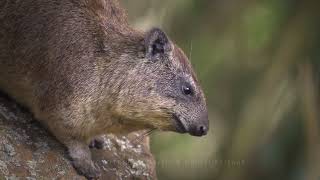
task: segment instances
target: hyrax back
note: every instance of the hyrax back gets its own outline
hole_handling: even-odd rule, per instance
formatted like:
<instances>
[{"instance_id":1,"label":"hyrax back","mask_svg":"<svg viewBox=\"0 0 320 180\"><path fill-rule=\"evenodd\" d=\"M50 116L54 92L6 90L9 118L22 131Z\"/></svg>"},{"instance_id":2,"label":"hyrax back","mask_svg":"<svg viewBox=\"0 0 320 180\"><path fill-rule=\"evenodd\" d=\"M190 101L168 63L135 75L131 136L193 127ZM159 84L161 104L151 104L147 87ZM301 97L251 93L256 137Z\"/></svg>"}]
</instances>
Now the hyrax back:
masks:
<instances>
[{"instance_id":1,"label":"hyrax back","mask_svg":"<svg viewBox=\"0 0 320 180\"><path fill-rule=\"evenodd\" d=\"M88 178L97 177L100 173L93 165L88 147L88 143L94 136L105 133L124 133L147 128L176 131L198 136L205 135L208 129L207 111L204 96L189 62L183 52L159 29L155 28L147 32L141 32L133 29L128 25L126 15L116 0L31 0L23 1L7 0L5 4L0 7L0 89L28 108L59 140L67 146L74 165L77 170Z\"/></svg>"}]
</instances>

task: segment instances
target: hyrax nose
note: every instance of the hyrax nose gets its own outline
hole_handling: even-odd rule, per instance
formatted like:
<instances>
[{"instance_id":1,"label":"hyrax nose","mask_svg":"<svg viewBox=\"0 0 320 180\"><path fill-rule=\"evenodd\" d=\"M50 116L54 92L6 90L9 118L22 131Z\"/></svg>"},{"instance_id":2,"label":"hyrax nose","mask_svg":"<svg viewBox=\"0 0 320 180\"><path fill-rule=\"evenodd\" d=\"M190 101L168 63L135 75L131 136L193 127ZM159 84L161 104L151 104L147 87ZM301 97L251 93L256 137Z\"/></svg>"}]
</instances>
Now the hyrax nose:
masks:
<instances>
[{"instance_id":1,"label":"hyrax nose","mask_svg":"<svg viewBox=\"0 0 320 180\"><path fill-rule=\"evenodd\" d=\"M203 112L200 117L194 121L193 122L189 128L189 134L195 136L202 136L206 135L209 129L209 125L208 114L205 110L204 114Z\"/></svg>"},{"instance_id":2,"label":"hyrax nose","mask_svg":"<svg viewBox=\"0 0 320 180\"><path fill-rule=\"evenodd\" d=\"M203 124L198 124L200 125L197 125L193 128L191 129L190 134L194 136L202 136L206 135L208 131L208 127L207 126Z\"/></svg>"}]
</instances>

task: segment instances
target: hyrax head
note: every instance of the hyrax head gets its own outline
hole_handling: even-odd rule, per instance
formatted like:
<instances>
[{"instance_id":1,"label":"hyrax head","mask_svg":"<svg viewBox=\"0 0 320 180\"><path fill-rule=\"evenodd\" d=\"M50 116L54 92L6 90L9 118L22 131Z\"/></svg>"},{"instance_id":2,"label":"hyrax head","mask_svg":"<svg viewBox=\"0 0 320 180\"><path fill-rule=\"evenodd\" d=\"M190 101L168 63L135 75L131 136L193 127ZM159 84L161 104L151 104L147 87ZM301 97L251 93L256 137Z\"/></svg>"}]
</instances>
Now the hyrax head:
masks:
<instances>
[{"instance_id":1,"label":"hyrax head","mask_svg":"<svg viewBox=\"0 0 320 180\"><path fill-rule=\"evenodd\" d=\"M142 127L153 128L163 130L168 130L183 133L188 133L195 136L199 136L206 135L209 127L207 109L204 95L189 61L181 49L170 40L164 32L157 28L155 28L144 34L143 40L139 52L142 56L129 57L130 61L125 64L130 67L127 72L121 86L121 102L118 103L119 111L125 123Z\"/></svg>"}]
</instances>

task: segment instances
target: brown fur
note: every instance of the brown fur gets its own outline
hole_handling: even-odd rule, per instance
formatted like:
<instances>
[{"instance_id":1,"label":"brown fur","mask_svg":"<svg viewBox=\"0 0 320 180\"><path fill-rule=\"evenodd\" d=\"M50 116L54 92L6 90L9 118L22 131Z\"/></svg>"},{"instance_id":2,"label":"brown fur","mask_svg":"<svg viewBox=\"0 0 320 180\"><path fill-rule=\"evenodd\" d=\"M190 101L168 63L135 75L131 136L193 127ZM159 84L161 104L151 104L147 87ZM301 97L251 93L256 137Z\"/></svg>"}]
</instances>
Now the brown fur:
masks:
<instances>
[{"instance_id":1,"label":"brown fur","mask_svg":"<svg viewBox=\"0 0 320 180\"><path fill-rule=\"evenodd\" d=\"M98 171L92 163L89 150L87 144L94 136L105 133L124 133L147 128L155 128L165 130L175 130L175 124L172 119L172 112L179 112L181 117L187 116L191 119L199 119L201 114L206 114L206 107L203 94L197 82L195 75L187 58L180 49L171 43L165 48L174 50L167 63L155 62L154 67L150 66L145 54L145 39L146 33L135 30L128 25L126 13L116 0L27 0L23 1L7 0L5 4L0 7L0 89L20 103L29 108L38 120L42 122L58 139L68 147L74 165L77 170L89 178L98 176ZM190 80L196 91L195 105L190 112L188 105L177 105L177 99L163 98L174 91L166 88L166 79L174 79L176 72L181 72L180 75ZM160 79L165 83L160 83L151 79ZM155 87L162 85L161 92ZM187 124L198 123L185 120Z\"/></svg>"}]
</instances>

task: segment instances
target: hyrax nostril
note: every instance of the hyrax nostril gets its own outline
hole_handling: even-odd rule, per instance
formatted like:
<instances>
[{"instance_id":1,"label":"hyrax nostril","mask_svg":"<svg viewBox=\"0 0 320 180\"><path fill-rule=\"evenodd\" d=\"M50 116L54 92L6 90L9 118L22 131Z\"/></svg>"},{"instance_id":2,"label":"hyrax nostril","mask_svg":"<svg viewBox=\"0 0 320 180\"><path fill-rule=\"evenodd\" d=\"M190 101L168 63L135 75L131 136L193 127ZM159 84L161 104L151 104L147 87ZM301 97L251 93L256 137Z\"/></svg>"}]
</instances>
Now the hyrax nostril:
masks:
<instances>
[{"instance_id":1,"label":"hyrax nostril","mask_svg":"<svg viewBox=\"0 0 320 180\"><path fill-rule=\"evenodd\" d=\"M202 125L201 124L198 128L198 131L199 135L206 135L207 133L207 127Z\"/></svg>"}]
</instances>

